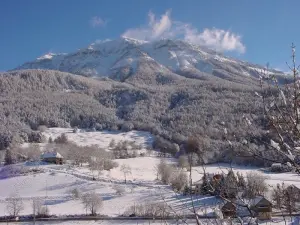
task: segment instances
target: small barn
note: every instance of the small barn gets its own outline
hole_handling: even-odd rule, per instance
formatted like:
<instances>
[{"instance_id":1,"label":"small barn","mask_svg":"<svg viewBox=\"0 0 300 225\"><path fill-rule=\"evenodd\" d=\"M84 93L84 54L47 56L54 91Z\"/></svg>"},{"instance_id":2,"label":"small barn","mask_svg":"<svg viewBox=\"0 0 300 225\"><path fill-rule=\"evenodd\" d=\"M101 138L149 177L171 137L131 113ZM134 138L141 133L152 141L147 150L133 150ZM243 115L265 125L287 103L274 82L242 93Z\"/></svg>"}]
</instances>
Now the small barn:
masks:
<instances>
[{"instance_id":1,"label":"small barn","mask_svg":"<svg viewBox=\"0 0 300 225\"><path fill-rule=\"evenodd\" d=\"M63 158L61 154L57 152L46 152L41 155L41 160L44 162L56 164L63 164Z\"/></svg>"},{"instance_id":2,"label":"small barn","mask_svg":"<svg viewBox=\"0 0 300 225\"><path fill-rule=\"evenodd\" d=\"M262 196L259 196L252 200L251 205L251 209L255 214L258 219L263 220L267 220L272 218L272 204L269 200Z\"/></svg>"},{"instance_id":3,"label":"small barn","mask_svg":"<svg viewBox=\"0 0 300 225\"><path fill-rule=\"evenodd\" d=\"M221 208L222 213L224 218L231 218L236 216L237 208L235 204L231 202L229 202L229 201L225 203Z\"/></svg>"}]
</instances>

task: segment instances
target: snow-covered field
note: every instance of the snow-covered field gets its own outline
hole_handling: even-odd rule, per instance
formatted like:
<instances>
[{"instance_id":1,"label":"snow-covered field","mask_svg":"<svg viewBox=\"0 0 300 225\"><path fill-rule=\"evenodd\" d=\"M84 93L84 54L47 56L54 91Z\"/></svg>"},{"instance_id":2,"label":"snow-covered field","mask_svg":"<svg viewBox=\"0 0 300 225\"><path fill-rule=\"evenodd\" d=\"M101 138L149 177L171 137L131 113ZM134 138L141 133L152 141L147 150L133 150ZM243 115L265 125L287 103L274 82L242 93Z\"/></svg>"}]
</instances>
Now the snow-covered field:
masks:
<instances>
[{"instance_id":1,"label":"snow-covered field","mask_svg":"<svg viewBox=\"0 0 300 225\"><path fill-rule=\"evenodd\" d=\"M135 204L146 203L157 201L164 201L175 210L181 213L190 213L191 206L191 202L189 197L180 196L175 193L167 186L159 184L156 180L155 166L159 163L160 159L154 154L149 156L126 159L115 159L119 166L109 171L104 171L100 174L95 175L97 178L96 182L92 180L93 174L87 167L75 167L68 165L35 165L28 163L16 165L22 167L40 169L42 173L30 174L12 177L4 179L0 179L0 215L7 215L5 199L12 194L17 193L23 200L25 207L21 214L25 215L32 213L31 205L33 197L39 197L43 198L51 214L59 215L76 214L84 214L85 212L80 200L72 198L71 191L76 188L82 193L94 191L103 197L103 206L101 210L101 214L112 216L117 216L121 215L131 206ZM133 131L125 133L115 132L83 132L73 133L71 129L55 128L46 130L45 136L54 138L65 132L69 139L79 145L87 145L96 144L103 148L108 148L109 143L113 138L117 142L123 140L134 141L138 144L142 144L143 148L152 143L153 138L149 133ZM293 173L276 174L270 173L266 174L269 185L275 185L279 183L293 184L300 187L300 177ZM215 206L217 208L218 201L215 197L207 196L199 196L194 199L198 212L204 214L212 212ZM226 173L230 165L224 164L214 164L205 167L206 172L213 173ZM245 174L250 171L256 171L260 173L264 173L262 169L257 168L236 166L233 165L233 170ZM129 165L132 171L127 178L127 184L124 183L124 175L119 168L124 164ZM193 176L193 181L201 180L203 172L203 167L194 167ZM117 195L113 188L117 185L124 187L125 191L124 195ZM60 224L97 224L101 221L85 222L82 221L78 222L64 222ZM114 221L104 222L100 224L136 224L125 221L121 223ZM165 159L170 163L176 162L176 159ZM138 224L149 224L149 220ZM152 220L150 224L156 224ZM42 224L51 224L43 222Z\"/></svg>"},{"instance_id":2,"label":"snow-covered field","mask_svg":"<svg viewBox=\"0 0 300 225\"><path fill-rule=\"evenodd\" d=\"M78 145L86 146L89 145L97 145L102 148L107 148L111 140L114 139L116 143L126 140L129 141L134 141L138 144L141 144L144 148L148 145L152 145L153 137L149 132L136 131L124 132L102 131L92 132L88 132L80 129L77 133L73 133L73 129L65 128L50 128L43 133L47 139L50 137L54 139L62 134L66 134L69 140L76 143Z\"/></svg>"},{"instance_id":3,"label":"snow-covered field","mask_svg":"<svg viewBox=\"0 0 300 225\"><path fill-rule=\"evenodd\" d=\"M156 220L109 220L111 221L104 220L92 221L94 220L88 221L63 221L59 222L60 225L74 225L78 224L83 225L99 225L97 224L106 225L117 225L121 224L126 225L167 225L165 224L176 225L187 224L192 225L197 224L195 220L189 219L188 220L180 221L170 220L166 221ZM271 224L280 225L297 225L299 224L297 219L293 218L285 218L285 220L282 218L278 218L274 217L271 221L259 221L258 224L263 225L273 225ZM214 224L223 225L235 225L242 224L238 221L234 221L234 222L226 220L204 219L200 219L200 224L203 225L210 225ZM38 221L34 224L37 225L51 225L58 224L58 222L54 221L55 222L42 222ZM21 223L17 222L19 223L9 223L12 225L33 225L33 223L31 222L25 222ZM246 219L243 224L248 224Z\"/></svg>"}]
</instances>

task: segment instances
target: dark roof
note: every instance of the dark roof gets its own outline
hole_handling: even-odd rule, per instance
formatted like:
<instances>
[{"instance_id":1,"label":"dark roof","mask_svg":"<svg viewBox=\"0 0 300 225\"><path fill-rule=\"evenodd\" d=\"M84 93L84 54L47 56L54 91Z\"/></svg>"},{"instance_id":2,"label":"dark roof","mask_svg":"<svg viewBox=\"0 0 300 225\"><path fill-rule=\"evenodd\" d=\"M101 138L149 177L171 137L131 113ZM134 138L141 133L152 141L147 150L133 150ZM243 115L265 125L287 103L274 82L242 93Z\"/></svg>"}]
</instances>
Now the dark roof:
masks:
<instances>
[{"instance_id":1,"label":"dark roof","mask_svg":"<svg viewBox=\"0 0 300 225\"><path fill-rule=\"evenodd\" d=\"M58 158L62 159L63 158L62 155L57 152L46 152L42 154L41 157L42 159L53 158Z\"/></svg>"},{"instance_id":2,"label":"dark roof","mask_svg":"<svg viewBox=\"0 0 300 225\"><path fill-rule=\"evenodd\" d=\"M270 201L263 196L258 196L250 201L250 205L253 207L257 206L258 204L262 204L264 203L266 205L272 205L271 201Z\"/></svg>"},{"instance_id":3,"label":"dark roof","mask_svg":"<svg viewBox=\"0 0 300 225\"><path fill-rule=\"evenodd\" d=\"M236 210L236 205L229 201L228 201L222 206L221 210L223 211L227 211L230 210L228 211L235 210Z\"/></svg>"}]
</instances>

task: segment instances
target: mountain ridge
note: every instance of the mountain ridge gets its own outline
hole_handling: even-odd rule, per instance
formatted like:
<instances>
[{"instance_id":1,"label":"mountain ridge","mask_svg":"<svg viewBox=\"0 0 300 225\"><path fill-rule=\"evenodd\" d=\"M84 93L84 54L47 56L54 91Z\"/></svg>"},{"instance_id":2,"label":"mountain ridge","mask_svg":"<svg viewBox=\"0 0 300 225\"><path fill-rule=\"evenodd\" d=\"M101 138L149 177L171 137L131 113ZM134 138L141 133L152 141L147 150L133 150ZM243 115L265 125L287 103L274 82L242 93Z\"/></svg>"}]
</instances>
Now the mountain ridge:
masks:
<instances>
[{"instance_id":1,"label":"mountain ridge","mask_svg":"<svg viewBox=\"0 0 300 225\"><path fill-rule=\"evenodd\" d=\"M39 57L34 61L28 62L16 68L15 70L24 69L46 69L57 70L85 76L100 77L108 77L120 81L125 81L130 78L134 79L134 75L141 73L145 76L152 74L151 82L156 82L158 76L164 76L176 78L181 77L187 77L191 76L195 79L202 79L202 76L216 76L223 79L235 80L257 78L263 74L264 67L228 57L202 46L197 46L181 40L164 39L152 42L141 41L129 38L120 38L113 40L99 41L91 44L87 47L71 53L61 53L59 54L49 53L43 56ZM269 69L266 75L272 75L283 76L284 73L273 69Z\"/></svg>"}]
</instances>

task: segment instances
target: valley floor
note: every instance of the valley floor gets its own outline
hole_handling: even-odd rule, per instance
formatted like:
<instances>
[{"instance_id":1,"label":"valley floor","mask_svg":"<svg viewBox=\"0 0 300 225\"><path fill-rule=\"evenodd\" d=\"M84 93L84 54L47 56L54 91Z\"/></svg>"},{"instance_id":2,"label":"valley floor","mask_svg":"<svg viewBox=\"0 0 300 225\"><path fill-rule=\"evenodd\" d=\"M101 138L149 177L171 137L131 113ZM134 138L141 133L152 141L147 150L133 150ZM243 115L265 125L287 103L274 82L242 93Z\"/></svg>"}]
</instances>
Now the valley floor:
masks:
<instances>
[{"instance_id":1,"label":"valley floor","mask_svg":"<svg viewBox=\"0 0 300 225\"><path fill-rule=\"evenodd\" d=\"M138 204L158 201L162 201L166 203L174 210L183 214L191 214L192 207L191 200L188 196L177 195L169 186L160 184L156 179L155 166L160 162L160 158L154 154L149 156L126 159L117 159L119 167L113 169L109 172L104 170L101 174L94 174L97 180L92 180L93 175L91 171L86 166L80 167L75 167L68 165L45 165L41 164L25 163L13 165L22 169L27 168L32 168L40 170L39 174L31 172L24 175L18 176L2 177L6 171L5 167L1 167L0 174L2 178L0 181L0 216L7 216L6 204L5 199L12 194L18 194L23 200L25 206L22 215L27 215L32 213L32 198L39 197L44 199L51 215L67 215L84 214L86 213L80 200L72 198L71 191L76 188L82 193L94 191L103 197L103 205L100 214L114 217L122 215L127 211L129 207ZM46 135L55 137L63 132L67 132L68 137L80 144L90 144L89 139L93 144L97 144L106 149L111 139L120 140L124 138L128 140L134 140L146 147L152 140L151 134L144 132L113 133L103 132L90 132L74 134L69 130L56 128L47 130ZM212 196L196 196L194 202L198 213L202 215L210 215L218 205L220 200ZM300 188L300 176L294 173L284 173L280 174L266 173L268 185L272 186L278 183L293 184ZM59 223L63 225L72 224L161 224L161 222L145 221L135 222L125 221L121 223L121 221L68 221ZM227 172L230 167L228 164L214 164L205 167L206 172L213 173ZM250 171L256 171L259 173L264 173L262 169L250 167L232 165L233 170L245 174ZM132 172L127 178L127 183L124 182L124 176L120 169L121 164L131 165ZM203 167L194 167L193 172L193 181L200 180L203 174ZM117 185L124 187L125 193L119 196L113 188ZM271 223L273 224L285 224L279 219ZM167 158L168 163L176 163L175 159ZM45 225L54 223L48 222L39 222L35 224L41 224Z\"/></svg>"}]
</instances>

